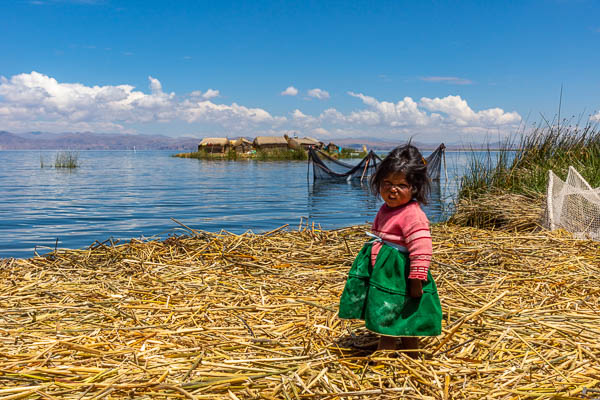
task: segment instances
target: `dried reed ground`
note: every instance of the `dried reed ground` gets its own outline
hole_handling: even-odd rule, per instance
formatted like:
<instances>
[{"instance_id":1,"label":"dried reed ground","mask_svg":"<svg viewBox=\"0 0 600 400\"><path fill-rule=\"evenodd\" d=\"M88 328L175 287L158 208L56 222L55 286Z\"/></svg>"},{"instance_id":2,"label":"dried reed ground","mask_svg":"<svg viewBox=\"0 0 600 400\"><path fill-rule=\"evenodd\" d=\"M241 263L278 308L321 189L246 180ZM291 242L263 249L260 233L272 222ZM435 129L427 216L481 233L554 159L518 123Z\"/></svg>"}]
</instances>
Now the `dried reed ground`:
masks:
<instances>
[{"instance_id":1,"label":"dried reed ground","mask_svg":"<svg viewBox=\"0 0 600 400\"><path fill-rule=\"evenodd\" d=\"M360 322L340 321L336 315L337 304L351 261L365 240L362 226L327 232L303 227L300 232L282 230L264 235L200 234L144 243L135 241L122 245L98 244L91 250L61 250L48 257L0 260L0 399L64 399L171 398L252 399L421 398L461 399L592 398L600 396L600 243L574 239L564 232L521 233L438 225L433 227L434 241L433 275L437 281L444 311L443 335L425 340L422 359L414 360L401 353L374 353L354 347L374 340Z\"/></svg>"}]
</instances>

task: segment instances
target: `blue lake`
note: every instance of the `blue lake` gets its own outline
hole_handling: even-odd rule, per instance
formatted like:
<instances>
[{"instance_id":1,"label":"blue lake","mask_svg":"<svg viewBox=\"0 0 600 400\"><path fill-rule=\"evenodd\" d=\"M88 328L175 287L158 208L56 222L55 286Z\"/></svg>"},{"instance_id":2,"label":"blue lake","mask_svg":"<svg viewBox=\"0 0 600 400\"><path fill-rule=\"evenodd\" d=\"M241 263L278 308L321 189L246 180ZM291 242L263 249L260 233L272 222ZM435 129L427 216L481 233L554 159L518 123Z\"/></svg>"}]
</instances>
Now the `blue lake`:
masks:
<instances>
[{"instance_id":1,"label":"blue lake","mask_svg":"<svg viewBox=\"0 0 600 400\"><path fill-rule=\"evenodd\" d=\"M216 232L222 229L236 233L247 231L265 232L289 223L291 229L297 229L301 220L328 229L366 223L372 220L381 204L368 190L366 183L351 183L313 182L312 171L307 181L307 162L207 161L171 157L174 151L78 151L80 167L72 170L56 169L52 166L57 151L0 151L0 258L15 257L25 258L34 256L34 247L40 255L54 248L84 248L97 241L139 238L164 238L171 234L180 234L186 232L171 217L194 229ZM432 221L442 220L457 189L457 177L462 175L469 158L468 153L446 152L448 180L443 177L440 186L433 191L433 201L425 210ZM41 168L41 159L47 167Z\"/></svg>"}]
</instances>

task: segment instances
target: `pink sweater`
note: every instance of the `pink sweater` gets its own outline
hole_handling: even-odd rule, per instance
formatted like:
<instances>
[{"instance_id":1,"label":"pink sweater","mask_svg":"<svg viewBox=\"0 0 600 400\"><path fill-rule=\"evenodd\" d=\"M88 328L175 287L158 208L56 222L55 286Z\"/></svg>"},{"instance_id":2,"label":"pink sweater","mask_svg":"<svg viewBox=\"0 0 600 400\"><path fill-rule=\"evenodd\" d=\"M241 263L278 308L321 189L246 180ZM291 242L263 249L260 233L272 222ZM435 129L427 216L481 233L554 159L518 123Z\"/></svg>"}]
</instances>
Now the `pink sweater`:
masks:
<instances>
[{"instance_id":1,"label":"pink sweater","mask_svg":"<svg viewBox=\"0 0 600 400\"><path fill-rule=\"evenodd\" d=\"M414 279L427 280L427 274L430 264L432 256L432 240L427 217L420 207L419 202L412 201L400 207L391 208L384 204L378 212L373 222L372 228L372 232L384 240L406 247L409 251L410 267L409 279ZM377 255L382 245L381 242L375 242L372 247L371 254L372 265L375 265Z\"/></svg>"}]
</instances>

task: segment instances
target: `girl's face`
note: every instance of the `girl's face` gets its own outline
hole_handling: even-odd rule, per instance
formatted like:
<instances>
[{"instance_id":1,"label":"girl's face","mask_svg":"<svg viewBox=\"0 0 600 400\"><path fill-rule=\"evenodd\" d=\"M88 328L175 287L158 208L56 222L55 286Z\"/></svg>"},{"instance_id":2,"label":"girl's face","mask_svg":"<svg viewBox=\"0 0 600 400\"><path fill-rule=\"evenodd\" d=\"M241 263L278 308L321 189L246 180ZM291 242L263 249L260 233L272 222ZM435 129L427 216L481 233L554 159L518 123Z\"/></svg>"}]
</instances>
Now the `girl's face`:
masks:
<instances>
[{"instance_id":1,"label":"girl's face","mask_svg":"<svg viewBox=\"0 0 600 400\"><path fill-rule=\"evenodd\" d=\"M380 186L380 195L388 207L399 207L411 201L413 195L412 190L412 186L408 183L404 174L402 173L392 173L384 178Z\"/></svg>"}]
</instances>

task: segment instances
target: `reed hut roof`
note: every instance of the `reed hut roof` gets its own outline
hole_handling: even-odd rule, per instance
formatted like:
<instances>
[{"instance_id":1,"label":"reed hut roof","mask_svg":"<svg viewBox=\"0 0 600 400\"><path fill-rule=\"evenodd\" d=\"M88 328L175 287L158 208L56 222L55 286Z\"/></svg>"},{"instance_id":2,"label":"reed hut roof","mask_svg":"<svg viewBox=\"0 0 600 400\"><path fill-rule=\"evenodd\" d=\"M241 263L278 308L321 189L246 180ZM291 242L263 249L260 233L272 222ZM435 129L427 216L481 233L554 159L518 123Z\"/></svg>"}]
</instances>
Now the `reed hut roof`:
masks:
<instances>
[{"instance_id":1,"label":"reed hut roof","mask_svg":"<svg viewBox=\"0 0 600 400\"><path fill-rule=\"evenodd\" d=\"M229 145L230 141L226 138L205 138L200 142L200 146L216 146L214 145L220 146L224 146Z\"/></svg>"},{"instance_id":2,"label":"reed hut roof","mask_svg":"<svg viewBox=\"0 0 600 400\"><path fill-rule=\"evenodd\" d=\"M234 140L230 140L231 145L236 146L238 146L244 144L251 145L252 143L252 142L245 138L241 137L239 138Z\"/></svg>"},{"instance_id":3,"label":"reed hut roof","mask_svg":"<svg viewBox=\"0 0 600 400\"><path fill-rule=\"evenodd\" d=\"M254 140L254 144L259 145L257 146L267 145L271 145L278 144L287 145L287 140L282 136L257 136Z\"/></svg>"},{"instance_id":4,"label":"reed hut roof","mask_svg":"<svg viewBox=\"0 0 600 400\"><path fill-rule=\"evenodd\" d=\"M292 141L293 141L299 145L312 145L316 146L320 144L320 142L316 139L308 137L305 137L301 138L293 138L289 140Z\"/></svg>"}]
</instances>

